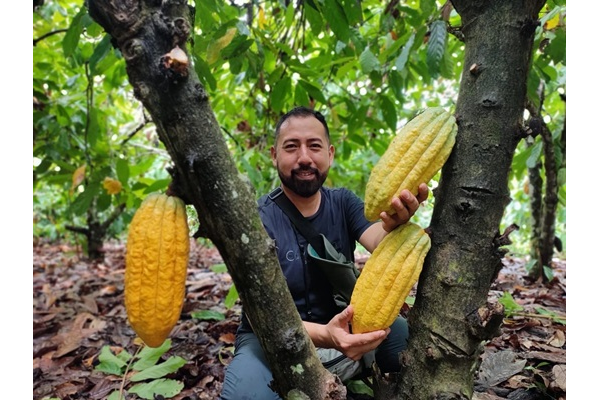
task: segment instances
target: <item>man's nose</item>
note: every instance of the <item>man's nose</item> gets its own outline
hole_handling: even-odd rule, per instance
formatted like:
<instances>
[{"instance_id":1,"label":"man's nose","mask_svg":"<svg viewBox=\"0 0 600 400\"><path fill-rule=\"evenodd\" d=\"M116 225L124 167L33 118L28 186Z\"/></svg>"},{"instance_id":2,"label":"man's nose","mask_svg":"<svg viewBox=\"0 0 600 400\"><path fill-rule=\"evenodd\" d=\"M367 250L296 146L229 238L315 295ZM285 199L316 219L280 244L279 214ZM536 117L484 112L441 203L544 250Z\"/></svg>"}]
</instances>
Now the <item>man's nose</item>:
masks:
<instances>
[{"instance_id":1,"label":"man's nose","mask_svg":"<svg viewBox=\"0 0 600 400\"><path fill-rule=\"evenodd\" d=\"M300 164L310 164L312 163L312 159L310 156L309 150L307 146L302 145L299 149L299 153L298 162Z\"/></svg>"}]
</instances>

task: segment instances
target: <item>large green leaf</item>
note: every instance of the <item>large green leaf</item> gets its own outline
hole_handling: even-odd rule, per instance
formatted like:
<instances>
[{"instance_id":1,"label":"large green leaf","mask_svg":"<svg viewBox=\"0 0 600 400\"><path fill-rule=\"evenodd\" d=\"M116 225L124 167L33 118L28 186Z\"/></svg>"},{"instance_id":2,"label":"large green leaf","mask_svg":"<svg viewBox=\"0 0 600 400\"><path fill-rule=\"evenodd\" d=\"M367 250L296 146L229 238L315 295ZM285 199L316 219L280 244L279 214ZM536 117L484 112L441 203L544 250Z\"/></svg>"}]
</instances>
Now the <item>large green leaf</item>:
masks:
<instances>
[{"instance_id":1,"label":"large green leaf","mask_svg":"<svg viewBox=\"0 0 600 400\"><path fill-rule=\"evenodd\" d=\"M139 382L148 379L152 379L161 378L169 374L177 371L181 367L186 364L186 360L178 356L173 356L161 363L145 369L132 375L130 379L133 382Z\"/></svg>"},{"instance_id":2,"label":"large green leaf","mask_svg":"<svg viewBox=\"0 0 600 400\"><path fill-rule=\"evenodd\" d=\"M127 392L135 394L143 399L147 399L152 400L158 398L170 398L175 396L180 393L184 386L182 382L170 379L158 379L147 383L139 384L132 386Z\"/></svg>"},{"instance_id":3,"label":"large green leaf","mask_svg":"<svg viewBox=\"0 0 600 400\"><path fill-rule=\"evenodd\" d=\"M322 13L329 24L332 30L340 41L347 42L350 38L350 25L343 8L337 0L323 0Z\"/></svg>"},{"instance_id":4,"label":"large green leaf","mask_svg":"<svg viewBox=\"0 0 600 400\"><path fill-rule=\"evenodd\" d=\"M87 10L85 7L81 7L78 13L74 17L64 37L62 44L63 51L66 58L68 58L72 56L79 43L80 37L84 27L82 21L84 16L87 15Z\"/></svg>"},{"instance_id":5,"label":"large green leaf","mask_svg":"<svg viewBox=\"0 0 600 400\"><path fill-rule=\"evenodd\" d=\"M430 74L435 77L440 73L441 65L444 57L446 46L447 37L446 24L443 20L437 20L431 23L430 32L427 49L427 65L428 65Z\"/></svg>"}]
</instances>

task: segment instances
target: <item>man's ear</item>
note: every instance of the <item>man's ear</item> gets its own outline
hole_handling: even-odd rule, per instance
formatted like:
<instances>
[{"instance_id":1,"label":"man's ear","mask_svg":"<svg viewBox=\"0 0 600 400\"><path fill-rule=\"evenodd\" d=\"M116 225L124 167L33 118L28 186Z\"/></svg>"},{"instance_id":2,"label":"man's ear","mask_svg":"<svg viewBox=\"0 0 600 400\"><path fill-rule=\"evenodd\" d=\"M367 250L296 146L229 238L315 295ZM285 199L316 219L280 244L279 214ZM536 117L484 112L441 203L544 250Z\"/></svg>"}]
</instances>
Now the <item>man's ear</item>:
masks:
<instances>
[{"instance_id":1,"label":"man's ear","mask_svg":"<svg viewBox=\"0 0 600 400\"><path fill-rule=\"evenodd\" d=\"M335 147L332 145L330 145L329 148L329 157L330 167L333 163L335 151Z\"/></svg>"}]
</instances>

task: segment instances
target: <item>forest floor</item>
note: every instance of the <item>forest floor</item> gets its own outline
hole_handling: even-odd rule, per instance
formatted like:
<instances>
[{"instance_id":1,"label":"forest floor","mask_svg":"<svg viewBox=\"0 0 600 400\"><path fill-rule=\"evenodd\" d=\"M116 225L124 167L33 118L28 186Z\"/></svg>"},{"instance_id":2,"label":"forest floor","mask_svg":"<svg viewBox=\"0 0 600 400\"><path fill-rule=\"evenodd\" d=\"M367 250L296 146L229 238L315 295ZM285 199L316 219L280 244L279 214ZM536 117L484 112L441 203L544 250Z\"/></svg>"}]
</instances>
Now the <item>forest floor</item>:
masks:
<instances>
[{"instance_id":1,"label":"forest floor","mask_svg":"<svg viewBox=\"0 0 600 400\"><path fill-rule=\"evenodd\" d=\"M92 262L86 259L79 249L65 244L33 242L33 400L52 399L105 399L123 386L126 392L136 383L99 369L101 349L114 354L135 354L139 346L134 341L135 335L127 322L123 299L124 258L125 249L122 243L106 243L103 262ZM505 256L504 266L489 292L489 301L496 301L501 297L514 300L511 313L506 316L499 335L485 345L475 383L474 400L509 399L513 400L544 399L566 400L566 261L556 261L553 267L554 279L548 283L527 281L524 260ZM217 250L193 243L188 270L186 302L179 322L170 335L172 345L162 358L180 356L186 363L167 376L181 384L172 399L217 399L222 385L225 367L231 361L235 333L240 319L241 308L239 302L228 308L226 298L232 283L230 276L217 267L223 263ZM356 392L349 391L348 399L367 399L371 397L361 392L358 384ZM356 263L363 264L369 256L358 254ZM130 392L126 399L138 399Z\"/></svg>"}]
</instances>

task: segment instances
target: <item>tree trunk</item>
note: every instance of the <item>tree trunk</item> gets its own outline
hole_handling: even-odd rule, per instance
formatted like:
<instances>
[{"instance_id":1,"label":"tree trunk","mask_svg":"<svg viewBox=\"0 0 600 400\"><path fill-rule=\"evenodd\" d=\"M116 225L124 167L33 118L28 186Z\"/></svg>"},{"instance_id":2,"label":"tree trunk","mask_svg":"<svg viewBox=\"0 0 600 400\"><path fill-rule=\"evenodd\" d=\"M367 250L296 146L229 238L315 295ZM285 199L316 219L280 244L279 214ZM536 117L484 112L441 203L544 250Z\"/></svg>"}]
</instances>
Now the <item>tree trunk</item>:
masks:
<instances>
[{"instance_id":1,"label":"tree trunk","mask_svg":"<svg viewBox=\"0 0 600 400\"><path fill-rule=\"evenodd\" d=\"M206 236L215 244L226 264L238 291L246 312L261 343L274 376L274 389L285 399L293 392L298 398L323 399L345 398L345 388L338 379L322 367L313 344L305 331L290 294L277 259L273 243L265 231L257 211L255 196L241 178L230 155L218 123L210 106L208 97L194 70L177 48L186 51L186 42L193 28L187 1L182 0L162 1L155 0L135 1L88 0L90 15L112 36L114 45L121 51L126 62L128 76L136 97L143 103L156 125L160 140L165 146L175 164L174 173L182 196L196 207L202 236Z\"/></svg>"},{"instance_id":2,"label":"tree trunk","mask_svg":"<svg viewBox=\"0 0 600 400\"><path fill-rule=\"evenodd\" d=\"M555 226L559 187L558 178L559 169L562 168L562 160L558 166L555 145L560 156L563 152L561 138L556 146L553 141L552 134L540 115L541 105L539 111L532 106L528 107L531 116L529 124L532 135L541 137L544 156L543 171L545 171L545 180L541 178L542 164L540 160L534 167L529 169L529 175L531 183L531 201L532 227L530 255L535 262L530 269L528 277L535 280L541 278L547 283L548 278L544 273L544 267L551 267L557 239L555 235ZM557 247L562 247L560 243Z\"/></svg>"},{"instance_id":3,"label":"tree trunk","mask_svg":"<svg viewBox=\"0 0 600 400\"><path fill-rule=\"evenodd\" d=\"M459 130L453 152L443 169L439 187L435 191L435 206L430 227L432 244L419 281L415 304L409 315L410 339L408 349L402 354L403 370L399 376L391 378L398 384L396 394L399 398L415 400L424 399L470 399L483 341L495 336L502 321L502 306L487 304L489 289L499 270L504 251L499 247L510 242L498 230L505 207L509 202L508 175L516 145L522 137L521 128L526 96L526 83L530 65L534 32L539 23L538 14L544 2L515 0L487 1L454 0L453 5L462 18L462 32L465 42L465 59L456 112Z\"/></svg>"}]
</instances>

